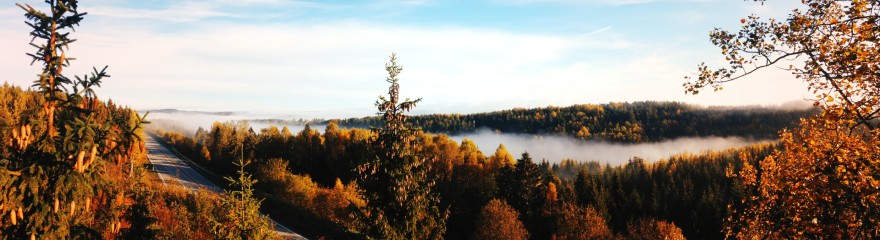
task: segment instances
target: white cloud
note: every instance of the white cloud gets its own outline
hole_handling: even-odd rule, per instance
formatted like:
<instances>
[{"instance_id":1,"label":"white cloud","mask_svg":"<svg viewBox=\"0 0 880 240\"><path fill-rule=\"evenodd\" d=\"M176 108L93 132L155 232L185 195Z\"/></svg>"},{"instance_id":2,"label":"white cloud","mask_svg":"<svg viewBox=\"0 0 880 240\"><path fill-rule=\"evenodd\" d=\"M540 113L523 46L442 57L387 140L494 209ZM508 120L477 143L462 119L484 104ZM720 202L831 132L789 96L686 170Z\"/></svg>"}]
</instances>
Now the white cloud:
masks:
<instances>
[{"instance_id":1,"label":"white cloud","mask_svg":"<svg viewBox=\"0 0 880 240\"><path fill-rule=\"evenodd\" d=\"M104 22L79 29L77 37L81 40L72 46L70 54L79 58L67 72L82 72L92 65L109 64L112 77L105 83L106 95L137 106L154 106L171 107L181 102L172 98L153 98L149 93L164 91L170 94L187 95L204 105L244 107L236 98L240 96L276 96L274 99L251 99L261 107L310 107L302 100L330 101L334 99L349 99L353 101L333 107L340 108L359 103L368 108L378 94L382 93L384 76L383 65L391 51L397 51L405 68L402 77L406 96L424 96L432 102L440 102L449 95L468 94L470 101L481 101L492 97L485 94L486 89L501 88L521 92L540 82L521 77L548 67L550 62L558 60L581 48L590 48L601 44L599 40L509 33L500 31L461 28L425 29L344 22L310 26L300 25L268 26L240 25L212 25L196 30L172 34L160 34L134 28L126 28L123 23ZM3 43L3 47L11 49L23 44Z\"/></svg>"},{"instance_id":2,"label":"white cloud","mask_svg":"<svg viewBox=\"0 0 880 240\"><path fill-rule=\"evenodd\" d=\"M314 24L281 23L264 25L203 21L187 24L184 30L162 31L142 27L140 19L166 19L180 22L225 15L210 4L192 4L182 9L125 12L125 17L110 8L89 9L90 14L112 17L89 19L73 36L79 40L71 46L69 55L79 58L65 73L87 73L92 66L110 65L109 71L112 76L97 93L137 108L185 107L213 110L290 111L314 111L315 117L368 115L374 112L372 102L386 90L384 64L392 51L397 52L404 70L401 76L403 97L425 97L419 111L466 112L494 110L507 108L644 100L675 100L706 104L757 104L788 101L800 96L790 81L778 80L776 75L730 84L724 92L693 97L683 95L682 76L693 68L694 55L679 53L680 49L666 49L628 38L610 27L600 28L587 35L561 35L518 33L498 30L457 26L428 28L347 21L337 21ZM27 65L29 61L24 54L28 40L26 26L15 16L16 25L0 25L0 70L6 78L20 85L29 85L38 69ZM168 28L176 22L154 23Z\"/></svg>"},{"instance_id":3,"label":"white cloud","mask_svg":"<svg viewBox=\"0 0 880 240\"><path fill-rule=\"evenodd\" d=\"M102 6L94 6L88 8L88 14L93 15L115 18L140 19L165 21L180 22L189 22L211 17L228 17L232 14L216 11L217 5L208 3L183 2L174 5L167 8L155 10L147 9L137 9L124 7Z\"/></svg>"},{"instance_id":4,"label":"white cloud","mask_svg":"<svg viewBox=\"0 0 880 240\"><path fill-rule=\"evenodd\" d=\"M654 2L656 0L502 0L498 1L495 1L504 4L513 4L517 5L522 4L538 4L549 3L556 4L579 5L592 5L596 4L601 5L611 5L615 6L619 5L623 5L642 4Z\"/></svg>"},{"instance_id":5,"label":"white cloud","mask_svg":"<svg viewBox=\"0 0 880 240\"><path fill-rule=\"evenodd\" d=\"M401 6L422 6L431 4L434 1L430 0L381 0L374 3L372 3L376 6L392 6L396 5Z\"/></svg>"},{"instance_id":6,"label":"white cloud","mask_svg":"<svg viewBox=\"0 0 880 240\"><path fill-rule=\"evenodd\" d=\"M714 2L719 0L494 0L495 2L503 4L512 4L516 5L529 4L554 4L577 5L596 5L617 6L630 5L645 4L659 2Z\"/></svg>"}]
</instances>

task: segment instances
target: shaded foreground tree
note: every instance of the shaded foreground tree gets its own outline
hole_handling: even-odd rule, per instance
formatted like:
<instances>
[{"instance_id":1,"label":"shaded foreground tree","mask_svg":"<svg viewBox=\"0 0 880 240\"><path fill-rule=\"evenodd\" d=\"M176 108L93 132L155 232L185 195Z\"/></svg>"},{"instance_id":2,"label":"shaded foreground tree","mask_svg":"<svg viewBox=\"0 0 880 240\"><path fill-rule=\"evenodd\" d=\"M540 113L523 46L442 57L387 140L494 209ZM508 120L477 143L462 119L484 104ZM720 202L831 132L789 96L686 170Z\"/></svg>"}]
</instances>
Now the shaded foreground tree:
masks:
<instances>
[{"instance_id":1,"label":"shaded foreground tree","mask_svg":"<svg viewBox=\"0 0 880 240\"><path fill-rule=\"evenodd\" d=\"M419 130L409 127L404 113L411 110L421 99L399 101L399 85L397 76L403 68L396 64L396 56L393 52L386 67L389 76L386 80L390 85L387 98L382 95L375 104L384 121L383 127L372 129L377 134L372 144L374 156L356 168L359 174L357 181L362 190L367 205L360 212L363 231L370 237L380 239L440 239L445 232L446 214L438 208L439 197L433 192L434 183L428 175L430 164L425 157L415 155L413 150L415 133Z\"/></svg>"},{"instance_id":2,"label":"shaded foreground tree","mask_svg":"<svg viewBox=\"0 0 880 240\"><path fill-rule=\"evenodd\" d=\"M546 233L547 224L543 222L542 212L543 200L546 196L546 189L544 173L546 169L542 169L540 165L534 163L528 152L524 152L513 167L509 165L499 170L496 179L498 190L498 197L508 202L511 206L522 214L521 218L532 235L532 238L543 238L539 233Z\"/></svg>"},{"instance_id":3,"label":"shaded foreground tree","mask_svg":"<svg viewBox=\"0 0 880 240\"><path fill-rule=\"evenodd\" d=\"M730 66L713 70L704 64L698 65L699 76L684 84L686 92L695 94L708 85L719 91L724 83L744 77L763 68L774 66L791 58L802 62L794 62L787 68L795 77L808 83L808 90L815 94L814 105L822 110L821 115L801 120L799 129L781 133L784 149L760 161L746 162L742 171L729 173L744 182L746 208L732 215L725 228L729 238L819 238L874 239L880 237L880 150L879 110L880 94L880 29L877 20L880 13L880 0L837 1L829 0L804 0L804 10L796 9L783 21L771 19L765 21L754 15L742 20L743 26L737 33L716 29L710 33L713 44L719 46Z\"/></svg>"},{"instance_id":4,"label":"shaded foreground tree","mask_svg":"<svg viewBox=\"0 0 880 240\"><path fill-rule=\"evenodd\" d=\"M519 213L509 205L503 201L498 199L493 199L482 209L478 218L476 225L476 229L472 239L499 240L524 240L529 238L529 234L522 223L519 219Z\"/></svg>"},{"instance_id":5,"label":"shaded foreground tree","mask_svg":"<svg viewBox=\"0 0 880 240\"><path fill-rule=\"evenodd\" d=\"M228 176L224 178L233 186L237 188L222 195L220 207L226 211L225 215L213 222L212 230L216 237L220 239L271 239L276 238L272 224L266 216L262 216L259 211L261 200L257 200L254 195L252 187L257 181L245 172L245 167L250 163L241 158L234 164L239 167L237 172L239 177L233 178Z\"/></svg>"},{"instance_id":6,"label":"shaded foreground tree","mask_svg":"<svg viewBox=\"0 0 880 240\"><path fill-rule=\"evenodd\" d=\"M110 176L123 174L121 166L131 160L136 151L144 151L139 133L142 120L134 111L116 109L99 101L94 90L109 75L102 69L81 77L69 78L61 73L72 59L64 52L74 40L70 38L70 31L79 24L85 14L77 11L78 0L45 0L50 11L44 12L29 5L16 4L25 11L36 51L28 54L34 63L40 63L44 68L33 85L39 96L27 105L33 107L22 111L16 121L0 125L0 131L12 131L12 137L3 141L3 146L8 148L0 161L0 215L4 221L0 222L0 236L11 239L30 239L99 238L102 233L112 236L119 233L122 227L125 193L121 183L107 180Z\"/></svg>"}]
</instances>

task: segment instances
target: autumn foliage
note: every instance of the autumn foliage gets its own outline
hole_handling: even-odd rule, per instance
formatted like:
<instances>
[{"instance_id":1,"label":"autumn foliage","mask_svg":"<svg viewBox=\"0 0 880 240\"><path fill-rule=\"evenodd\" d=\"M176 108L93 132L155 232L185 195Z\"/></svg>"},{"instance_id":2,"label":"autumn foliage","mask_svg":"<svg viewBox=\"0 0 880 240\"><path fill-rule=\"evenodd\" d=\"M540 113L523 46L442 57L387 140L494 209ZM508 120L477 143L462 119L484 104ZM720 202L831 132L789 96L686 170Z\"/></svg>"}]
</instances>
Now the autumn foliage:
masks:
<instances>
[{"instance_id":1,"label":"autumn foliage","mask_svg":"<svg viewBox=\"0 0 880 240\"><path fill-rule=\"evenodd\" d=\"M856 134L851 132L864 130L850 130L846 124L830 123L821 119L812 118L803 120L800 128L782 134L783 149L760 161L745 165L742 171L735 175L743 181L749 194L746 200L748 207L731 219L731 223L727 230L736 237L761 236L776 238L786 238L792 236L807 238L830 236L837 238L867 238L880 235L880 193L880 172L876 169L880 164L880 152L877 148L880 137L875 131Z\"/></svg>"},{"instance_id":2,"label":"autumn foliage","mask_svg":"<svg viewBox=\"0 0 880 240\"><path fill-rule=\"evenodd\" d=\"M593 239L611 239L613 234L607 225L605 218L600 215L593 207L583 207L568 203L562 204L557 223L558 229L554 236L560 240Z\"/></svg>"},{"instance_id":3,"label":"autumn foliage","mask_svg":"<svg viewBox=\"0 0 880 240\"><path fill-rule=\"evenodd\" d=\"M477 221L476 230L472 239L501 240L524 240L529 238L529 235L519 218L519 213L508 204L501 200L493 199L480 211L479 219Z\"/></svg>"},{"instance_id":4,"label":"autumn foliage","mask_svg":"<svg viewBox=\"0 0 880 240\"><path fill-rule=\"evenodd\" d=\"M639 219L628 224L626 238L634 240L652 240L656 239L661 240L684 240L686 239L682 233L682 230L673 224L665 221L650 219Z\"/></svg>"},{"instance_id":5,"label":"autumn foliage","mask_svg":"<svg viewBox=\"0 0 880 240\"><path fill-rule=\"evenodd\" d=\"M57 239L69 237L88 238L115 237L135 221L127 217L131 210L131 188L135 171L134 165L143 161L144 147L140 139L142 118L133 110L99 100L95 90L108 75L104 68L87 75L71 77L62 71L75 59L65 53L75 40L70 33L86 15L77 10L77 1L73 0L46 1L49 11L43 11L26 4L20 5L31 29L33 52L28 53L34 63L43 67L31 89L26 91L7 85L3 86L0 134L2 138L0 154L0 211L0 234L3 238L16 239L38 238Z\"/></svg>"},{"instance_id":6,"label":"autumn foliage","mask_svg":"<svg viewBox=\"0 0 880 240\"><path fill-rule=\"evenodd\" d=\"M710 34L713 44L719 46L729 65L714 70L704 64L698 65L699 76L684 85L687 92L696 93L702 88L710 86L718 90L723 83L739 79L761 69L787 63L787 59L798 59L785 68L798 79L807 83L815 106L822 110L820 115L803 119L797 129L781 132L783 149L766 158L747 161L741 171L729 173L741 181L745 187L744 208L729 219L725 232L729 237L744 238L798 238L873 239L880 236L878 221L880 202L878 159L880 155L878 121L880 110L880 75L877 70L880 66L880 41L877 37L878 0L837 1L829 0L804 0L803 8L793 10L785 20L763 19L755 15L742 20L742 28L737 33L717 29Z\"/></svg>"},{"instance_id":7,"label":"autumn foliage","mask_svg":"<svg viewBox=\"0 0 880 240\"><path fill-rule=\"evenodd\" d=\"M268 206L270 214L309 237L339 239L634 239L735 238L815 238L870 239L880 237L880 148L878 84L877 1L806 0L807 10L795 10L786 21L763 21L755 15L743 20L741 32L712 31L711 38L730 62L729 68L714 70L700 64L698 78L684 85L693 94L706 87L720 88L722 84L794 56L805 61L788 69L808 84L820 115L811 116L815 111L758 111L739 109L702 108L678 103L643 102L522 109L464 115L407 116L420 100L400 99L396 56L387 64L389 91L376 102L378 117L342 120L343 126L363 124L374 129L340 129L336 122L329 122L322 133L308 125L300 132L270 127L256 131L245 122L216 123L209 129L200 129L192 136L171 132L159 132L168 145L221 177L230 178L230 192L220 195L161 186L141 166L145 161L141 125L145 120L135 111L98 98L95 90L108 75L105 68L74 78L61 74L73 59L64 52L73 39L68 38L85 14L77 11L77 0L47 0L49 13L23 4L36 48L29 56L44 68L30 91L7 85L0 87L0 220L0 238L169 239L273 239L270 222L259 214L260 206ZM426 134L419 126L437 132L459 133L485 126L500 132L555 133L581 139L621 142L647 142L682 136L733 135L751 134L766 138L804 115L799 127L782 132L780 144L763 144L717 152L678 155L654 163L635 158L620 166L569 160L554 163L533 160L527 152L516 158L502 144L488 157L471 139L456 141L444 134Z\"/></svg>"}]
</instances>

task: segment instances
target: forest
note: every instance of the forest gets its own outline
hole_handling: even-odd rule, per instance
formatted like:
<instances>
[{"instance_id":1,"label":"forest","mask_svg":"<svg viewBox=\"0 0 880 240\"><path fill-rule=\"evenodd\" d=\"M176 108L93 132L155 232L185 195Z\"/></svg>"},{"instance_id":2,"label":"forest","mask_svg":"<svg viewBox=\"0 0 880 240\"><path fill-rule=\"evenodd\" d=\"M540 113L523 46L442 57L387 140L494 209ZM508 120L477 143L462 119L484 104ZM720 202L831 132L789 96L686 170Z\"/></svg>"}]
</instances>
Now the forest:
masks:
<instances>
[{"instance_id":1,"label":"forest","mask_svg":"<svg viewBox=\"0 0 880 240\"><path fill-rule=\"evenodd\" d=\"M400 97L402 68L393 52L385 65L387 92L376 100L376 117L327 121L323 133L308 126L296 133L285 127L252 128L246 121L217 122L188 136L173 129L145 131L149 118L124 105L97 96L112 67L93 67L90 73L76 76L67 72L74 58L66 54L75 41L73 30L85 17L76 0L46 0L48 12L20 3L32 38L28 58L42 69L29 88L4 84L0 89L0 239L281 239L263 211L308 239L877 239L880 235L880 99L877 12L880 1L804 0L805 10L794 10L783 22L754 15L741 19L742 28L734 32L715 28L709 37L729 62L719 69L702 63L682 87L688 95L705 89L721 90L724 85L790 57L804 60L787 68L815 94L811 109L795 110L702 107L670 102L609 103L513 110L463 115L409 115L423 100ZM676 155L655 162L634 157L622 165L566 159L537 161L527 152L509 152L502 143L492 152L484 152L470 139L452 140L449 135L484 128L505 133L556 134L580 139L626 143L648 142L685 136L740 136L779 139L740 148ZM177 155L198 166L226 191L191 190L165 183L155 171L145 139L154 135Z\"/></svg>"},{"instance_id":2,"label":"forest","mask_svg":"<svg viewBox=\"0 0 880 240\"><path fill-rule=\"evenodd\" d=\"M613 237L632 238L632 228L639 228L639 234L677 234L696 239L721 238L721 224L729 210L719 207L735 203L731 200L740 198L742 190L736 182L725 175L728 170L739 170L744 156L763 158L779 147L773 143L696 155L680 155L652 164L635 157L624 166L612 166L594 162L563 161L557 164L537 162L524 153L509 153L502 144L494 153L483 153L469 139L459 143L442 134L418 132L415 136L414 150L416 155L432 160L429 174L436 182L440 209L448 209L449 217L444 237L448 239L469 239L480 231L490 231L477 223L483 207L493 200L500 200L522 216L522 223L534 239L548 239L553 236L565 239L581 239L574 230L595 228L606 229L599 239ZM308 127L297 134L274 126L254 132L245 122L217 122L208 130L199 130L192 139L175 132L160 133L168 144L185 156L224 175L232 175L236 156L229 151L240 144L236 139L244 140L246 158L256 159L252 171L258 180L257 189L264 192L268 202L275 202L296 210L279 216L305 214L317 219L309 223L324 222L323 226L304 226L297 228L307 231L322 230L302 233L316 237L338 238L357 231L346 211L350 204L363 204L364 200L356 197L356 167L370 157L365 141L376 136L369 129L341 129L332 121L322 134ZM662 222L669 228L651 230L645 223ZM584 220L577 215L585 211L592 212L593 219ZM325 232L334 229L340 232L336 235ZM588 225L596 223L597 219L608 224ZM563 226L580 223L584 225Z\"/></svg>"},{"instance_id":3,"label":"forest","mask_svg":"<svg viewBox=\"0 0 880 240\"><path fill-rule=\"evenodd\" d=\"M564 107L549 107L526 109L521 108L494 112L469 114L440 114L418 115L410 117L407 121L414 126L428 132L454 135L472 132L483 128L504 133L547 134L555 134L573 137L584 140L595 140L626 143L653 142L681 137L732 136L760 139L776 139L780 129L795 127L799 119L818 113L814 108L792 109L753 107L704 107L675 102L661 102L650 101L646 102L595 104L583 104ZM383 120L379 117L366 117L335 120L339 126L367 128L381 126Z\"/></svg>"}]
</instances>

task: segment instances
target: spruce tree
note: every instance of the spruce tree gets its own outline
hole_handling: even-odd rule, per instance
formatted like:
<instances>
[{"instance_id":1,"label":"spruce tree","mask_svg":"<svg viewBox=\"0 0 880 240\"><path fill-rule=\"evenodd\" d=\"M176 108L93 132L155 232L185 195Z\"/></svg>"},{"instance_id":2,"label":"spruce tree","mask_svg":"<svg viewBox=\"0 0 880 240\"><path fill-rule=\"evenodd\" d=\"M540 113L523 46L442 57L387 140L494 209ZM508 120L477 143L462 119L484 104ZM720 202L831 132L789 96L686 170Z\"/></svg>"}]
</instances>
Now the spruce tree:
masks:
<instances>
[{"instance_id":1,"label":"spruce tree","mask_svg":"<svg viewBox=\"0 0 880 240\"><path fill-rule=\"evenodd\" d=\"M138 132L143 118L124 114L99 117L95 110L102 104L94 91L108 75L105 66L102 70L95 69L91 74L70 78L62 74L72 59L65 52L74 40L69 36L85 15L77 10L78 0L46 0L50 11L44 12L29 5L16 4L26 12L27 23L32 29L30 34L33 38L31 44L36 50L28 54L32 59L32 64L39 63L44 67L32 87L41 96L16 124L0 126L0 131L11 131L14 138L1 144L12 152L0 160L0 235L9 239L25 239L100 238L98 230L114 234L119 232L123 208L117 206L110 196L124 196L121 190L104 181L102 170L108 159L115 159L118 165L132 158L132 149L143 148ZM114 206L99 211L91 206ZM125 122L131 124L119 125L115 122Z\"/></svg>"},{"instance_id":2,"label":"spruce tree","mask_svg":"<svg viewBox=\"0 0 880 240\"><path fill-rule=\"evenodd\" d=\"M262 216L258 210L262 201L255 198L253 191L253 186L257 181L245 172L245 167L251 162L245 161L243 157L233 163L239 168L237 171L237 178L226 176L225 178L233 187L237 187L238 189L225 193L221 199L221 206L226 212L219 221L214 220L212 229L217 239L272 239L276 237L268 217Z\"/></svg>"},{"instance_id":3,"label":"spruce tree","mask_svg":"<svg viewBox=\"0 0 880 240\"><path fill-rule=\"evenodd\" d=\"M383 127L371 129L376 133L376 138L371 142L374 156L358 167L359 176L358 183L362 188L366 203L364 214L360 214L362 227L368 237L379 239L440 239L445 232L446 214L438 208L439 196L433 191L434 182L428 175L430 165L427 158L415 155L413 150L415 133L420 130L410 128L405 113L412 110L421 99L411 100L407 98L401 102L399 98L399 89L398 76L403 68L396 64L396 54L392 53L390 60L386 65L386 71L390 74L386 80L390 85L387 98L381 95L375 104L384 122Z\"/></svg>"}]
</instances>

